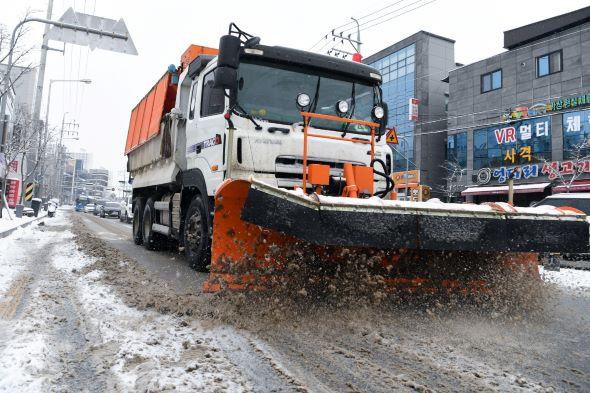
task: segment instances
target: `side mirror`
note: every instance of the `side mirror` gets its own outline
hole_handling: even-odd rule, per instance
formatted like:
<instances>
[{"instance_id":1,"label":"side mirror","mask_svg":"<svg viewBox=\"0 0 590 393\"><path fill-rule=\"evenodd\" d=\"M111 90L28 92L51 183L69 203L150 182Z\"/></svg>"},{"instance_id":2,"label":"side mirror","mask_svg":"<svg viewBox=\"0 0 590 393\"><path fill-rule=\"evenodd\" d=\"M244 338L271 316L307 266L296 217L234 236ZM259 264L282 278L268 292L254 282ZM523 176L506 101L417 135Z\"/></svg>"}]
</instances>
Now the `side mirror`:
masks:
<instances>
[{"instance_id":1,"label":"side mirror","mask_svg":"<svg viewBox=\"0 0 590 393\"><path fill-rule=\"evenodd\" d=\"M238 37L231 35L225 35L220 38L218 60L217 68L215 74L215 87L232 90L235 89L237 81L237 69L239 65L239 58L241 45L241 41Z\"/></svg>"},{"instance_id":2,"label":"side mirror","mask_svg":"<svg viewBox=\"0 0 590 393\"><path fill-rule=\"evenodd\" d=\"M236 89L237 81L237 70L233 68L226 66L220 66L215 70L214 81L214 87L224 89L228 89L232 91Z\"/></svg>"},{"instance_id":3,"label":"side mirror","mask_svg":"<svg viewBox=\"0 0 590 393\"><path fill-rule=\"evenodd\" d=\"M241 43L240 39L238 37L231 35L225 35L220 38L218 60L218 66L226 66L232 68L237 69L239 65L239 58Z\"/></svg>"}]
</instances>

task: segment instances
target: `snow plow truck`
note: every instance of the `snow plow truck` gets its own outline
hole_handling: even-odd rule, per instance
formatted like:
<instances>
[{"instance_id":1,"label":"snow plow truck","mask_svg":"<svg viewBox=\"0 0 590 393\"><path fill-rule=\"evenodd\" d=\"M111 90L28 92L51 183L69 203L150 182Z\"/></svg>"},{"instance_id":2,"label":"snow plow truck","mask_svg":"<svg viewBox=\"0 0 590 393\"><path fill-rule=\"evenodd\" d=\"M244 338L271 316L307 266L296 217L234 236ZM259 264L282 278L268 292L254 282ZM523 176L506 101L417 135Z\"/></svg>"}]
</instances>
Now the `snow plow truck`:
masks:
<instances>
[{"instance_id":1,"label":"snow plow truck","mask_svg":"<svg viewBox=\"0 0 590 393\"><path fill-rule=\"evenodd\" d=\"M125 150L133 188L133 240L151 250L176 243L194 269L209 271L204 291L263 289L284 278L293 251L307 254L318 276L337 273L338 266L351 258L371 262L371 270L391 290L439 290L480 291L488 287L484 272L491 267L511 270L522 267L538 277L538 253L563 252L588 252L589 226L583 213L569 208L519 208L502 202L477 205L392 200L392 152L386 141L388 109L382 97L380 72L364 64L284 47L268 46L231 24L228 34L221 37L218 49L191 45L182 56L180 66L171 66L132 111Z\"/></svg>"}]
</instances>

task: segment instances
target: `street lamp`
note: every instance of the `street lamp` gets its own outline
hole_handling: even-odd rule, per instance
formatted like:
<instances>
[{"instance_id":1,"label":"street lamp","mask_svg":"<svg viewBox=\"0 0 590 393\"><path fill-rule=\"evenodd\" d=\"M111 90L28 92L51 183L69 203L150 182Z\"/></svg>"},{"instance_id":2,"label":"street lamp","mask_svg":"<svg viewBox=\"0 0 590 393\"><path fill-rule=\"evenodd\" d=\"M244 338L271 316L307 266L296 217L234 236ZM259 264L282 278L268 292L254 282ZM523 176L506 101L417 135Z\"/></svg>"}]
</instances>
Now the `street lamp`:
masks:
<instances>
[{"instance_id":1,"label":"street lamp","mask_svg":"<svg viewBox=\"0 0 590 393\"><path fill-rule=\"evenodd\" d=\"M78 83L91 84L93 80L86 78L82 79L50 79L48 92L46 112L45 116L44 133L44 140L46 140L48 133L48 120L50 109L50 104L52 88L53 83ZM43 186L43 177L39 177L39 189L41 190ZM45 165L44 159L42 167ZM63 132L63 123L62 125L62 134ZM61 141L60 143L60 149L61 147Z\"/></svg>"},{"instance_id":2,"label":"street lamp","mask_svg":"<svg viewBox=\"0 0 590 393\"><path fill-rule=\"evenodd\" d=\"M51 79L49 84L48 97L46 110L45 123L45 129L47 133L48 121L48 119L50 107L50 103L52 87L53 83L59 82L64 83L77 83L92 84L92 79L88 79L84 78L86 79Z\"/></svg>"}]
</instances>

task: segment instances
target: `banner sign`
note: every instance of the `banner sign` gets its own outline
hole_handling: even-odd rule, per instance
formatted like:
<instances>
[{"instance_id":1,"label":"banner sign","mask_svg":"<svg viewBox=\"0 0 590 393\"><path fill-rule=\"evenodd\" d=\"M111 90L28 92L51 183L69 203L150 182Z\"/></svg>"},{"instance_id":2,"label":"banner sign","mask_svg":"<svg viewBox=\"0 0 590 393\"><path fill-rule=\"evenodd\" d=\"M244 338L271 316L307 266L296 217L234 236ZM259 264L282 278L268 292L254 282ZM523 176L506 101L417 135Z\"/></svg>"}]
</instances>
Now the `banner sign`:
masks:
<instances>
[{"instance_id":1,"label":"banner sign","mask_svg":"<svg viewBox=\"0 0 590 393\"><path fill-rule=\"evenodd\" d=\"M409 116L409 120L412 121L418 121L419 117L419 106L420 100L416 98L410 98L409 101L409 112L408 110Z\"/></svg>"},{"instance_id":2,"label":"banner sign","mask_svg":"<svg viewBox=\"0 0 590 393\"><path fill-rule=\"evenodd\" d=\"M523 105L507 109L502 113L501 118L503 122L523 119L531 117L540 116L544 115L550 112L556 112L590 105L590 92L586 93L557 99L547 102L537 103L529 107Z\"/></svg>"},{"instance_id":3,"label":"banner sign","mask_svg":"<svg viewBox=\"0 0 590 393\"><path fill-rule=\"evenodd\" d=\"M20 190L20 180L16 179L7 179L6 197L9 208L15 208L16 204L18 203Z\"/></svg>"},{"instance_id":4,"label":"banner sign","mask_svg":"<svg viewBox=\"0 0 590 393\"><path fill-rule=\"evenodd\" d=\"M515 180L534 178L540 176L547 176L549 180L553 180L558 179L559 175L564 176L572 175L576 171L580 173L590 173L590 159L577 163L570 161L558 161L548 162L541 164L534 164L510 167L490 168L483 168L479 170L477 174L478 184L488 184L492 179L496 179L498 183L505 183L512 175Z\"/></svg>"}]
</instances>

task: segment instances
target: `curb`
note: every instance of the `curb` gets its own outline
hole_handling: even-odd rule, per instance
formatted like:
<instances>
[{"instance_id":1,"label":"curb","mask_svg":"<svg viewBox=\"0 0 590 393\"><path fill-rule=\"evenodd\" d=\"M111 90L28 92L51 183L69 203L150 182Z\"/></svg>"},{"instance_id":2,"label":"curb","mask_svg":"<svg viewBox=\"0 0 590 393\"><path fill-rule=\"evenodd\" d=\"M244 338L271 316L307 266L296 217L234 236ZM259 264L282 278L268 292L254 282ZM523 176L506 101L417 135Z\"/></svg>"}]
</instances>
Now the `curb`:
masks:
<instances>
[{"instance_id":1,"label":"curb","mask_svg":"<svg viewBox=\"0 0 590 393\"><path fill-rule=\"evenodd\" d=\"M39 221L45 218L47 218L47 215L42 215L44 216L39 217L27 222L13 228L11 228L3 232L0 232L0 239L4 238L8 236L18 229L23 228L34 223Z\"/></svg>"}]
</instances>

